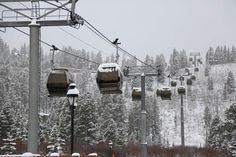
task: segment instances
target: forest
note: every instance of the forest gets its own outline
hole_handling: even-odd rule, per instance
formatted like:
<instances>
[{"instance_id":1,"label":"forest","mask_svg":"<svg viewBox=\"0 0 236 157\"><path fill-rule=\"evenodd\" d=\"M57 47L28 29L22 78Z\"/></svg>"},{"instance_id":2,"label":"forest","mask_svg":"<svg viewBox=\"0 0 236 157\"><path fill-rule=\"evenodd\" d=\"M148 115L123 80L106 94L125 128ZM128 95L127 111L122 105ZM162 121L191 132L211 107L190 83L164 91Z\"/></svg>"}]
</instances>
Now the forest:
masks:
<instances>
[{"instance_id":1,"label":"forest","mask_svg":"<svg viewBox=\"0 0 236 157\"><path fill-rule=\"evenodd\" d=\"M184 50L178 50L174 49L168 62L162 53L155 56L146 55L144 62L160 69L158 77L146 77L146 84L147 135L148 143L148 152L149 156L217 156L221 157L226 156L236 156L236 110L235 83L234 78L236 74L236 50L234 46L231 48L218 46L215 50L211 47L199 58L202 63L198 62L199 73L194 71L194 63L188 59L192 57ZM124 77L123 89L123 93L119 95L101 95L96 83L96 72L98 65L86 61L64 53L59 52L55 52L54 66L60 68L67 68L72 74L80 94L76 103L78 105L75 110L75 151L83 154L87 154L93 152L97 152L101 157L104 156L109 148L108 142L112 140L114 148L119 156L138 156L140 150L139 146L140 136L140 102L132 101L131 92L133 87L140 87L140 77ZM25 44L19 49L11 48L0 38L0 140L0 154L21 154L27 151L28 121L28 112L29 106L28 101L29 89L28 85L29 71L29 46ZM48 97L48 92L46 86L46 81L51 69L51 63L52 53L41 49L41 70L39 120L39 154L48 155L53 152L59 152L62 154L69 154L70 132L70 114L69 103L66 97ZM168 78L168 74L175 75L180 73L188 67L196 76L196 80L191 87L186 85L187 93L184 99L186 129L186 147L180 147L180 125L179 106L177 105L180 101L179 96L176 92L177 88L172 88L172 99L168 101L162 101L156 94L156 89L163 85L170 86L170 80L176 80L179 85L179 80L175 78ZM71 47L64 47L63 50L90 60L100 63L105 63L114 62L115 58L114 54L108 57L104 58L101 52L91 52L84 50L76 50ZM127 67L135 67L140 65L136 59L122 55L120 62L121 69ZM130 68L131 71L149 72L156 73L152 68L143 66L144 67ZM189 144L194 140L194 136L199 138L195 144Z\"/></svg>"}]
</instances>

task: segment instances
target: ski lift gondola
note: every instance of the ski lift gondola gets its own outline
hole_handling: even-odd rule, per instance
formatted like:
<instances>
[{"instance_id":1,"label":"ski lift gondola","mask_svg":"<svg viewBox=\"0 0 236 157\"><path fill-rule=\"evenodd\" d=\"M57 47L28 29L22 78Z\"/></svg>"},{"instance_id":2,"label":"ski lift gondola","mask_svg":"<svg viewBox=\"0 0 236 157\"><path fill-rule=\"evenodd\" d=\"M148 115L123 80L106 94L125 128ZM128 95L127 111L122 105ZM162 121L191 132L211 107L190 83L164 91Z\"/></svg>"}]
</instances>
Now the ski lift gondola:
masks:
<instances>
[{"instance_id":1,"label":"ski lift gondola","mask_svg":"<svg viewBox=\"0 0 236 157\"><path fill-rule=\"evenodd\" d=\"M180 76L179 80L182 81L184 81L184 76Z\"/></svg>"},{"instance_id":2,"label":"ski lift gondola","mask_svg":"<svg viewBox=\"0 0 236 157\"><path fill-rule=\"evenodd\" d=\"M160 96L162 100L171 100L171 88L169 87L162 87L161 89L157 89L156 94L157 92L157 96Z\"/></svg>"},{"instance_id":3,"label":"ski lift gondola","mask_svg":"<svg viewBox=\"0 0 236 157\"><path fill-rule=\"evenodd\" d=\"M52 69L48 77L47 84L47 88L49 93L49 97L58 96L58 97L62 97L66 96L67 91L69 86L69 84L73 82L72 79L72 74L71 76L67 69Z\"/></svg>"},{"instance_id":4,"label":"ski lift gondola","mask_svg":"<svg viewBox=\"0 0 236 157\"><path fill-rule=\"evenodd\" d=\"M141 99L141 88L133 88L132 93L132 101L140 101Z\"/></svg>"},{"instance_id":5,"label":"ski lift gondola","mask_svg":"<svg viewBox=\"0 0 236 157\"><path fill-rule=\"evenodd\" d=\"M185 68L185 72L188 73L191 71L187 68Z\"/></svg>"},{"instance_id":6,"label":"ski lift gondola","mask_svg":"<svg viewBox=\"0 0 236 157\"><path fill-rule=\"evenodd\" d=\"M191 79L187 79L186 84L188 85L192 85L192 80Z\"/></svg>"},{"instance_id":7,"label":"ski lift gondola","mask_svg":"<svg viewBox=\"0 0 236 157\"><path fill-rule=\"evenodd\" d=\"M178 88L178 93L181 94L185 95L186 91L185 87L181 86L179 87Z\"/></svg>"},{"instance_id":8,"label":"ski lift gondola","mask_svg":"<svg viewBox=\"0 0 236 157\"><path fill-rule=\"evenodd\" d=\"M192 75L191 78L191 80L196 80L196 76L194 75Z\"/></svg>"},{"instance_id":9,"label":"ski lift gondola","mask_svg":"<svg viewBox=\"0 0 236 157\"><path fill-rule=\"evenodd\" d=\"M177 85L176 81L171 81L171 87L176 87Z\"/></svg>"},{"instance_id":10,"label":"ski lift gondola","mask_svg":"<svg viewBox=\"0 0 236 157\"><path fill-rule=\"evenodd\" d=\"M123 79L123 75L118 64L116 63L102 63L104 64L100 64L97 71L96 81L99 89L102 94L121 94L122 92Z\"/></svg>"}]
</instances>

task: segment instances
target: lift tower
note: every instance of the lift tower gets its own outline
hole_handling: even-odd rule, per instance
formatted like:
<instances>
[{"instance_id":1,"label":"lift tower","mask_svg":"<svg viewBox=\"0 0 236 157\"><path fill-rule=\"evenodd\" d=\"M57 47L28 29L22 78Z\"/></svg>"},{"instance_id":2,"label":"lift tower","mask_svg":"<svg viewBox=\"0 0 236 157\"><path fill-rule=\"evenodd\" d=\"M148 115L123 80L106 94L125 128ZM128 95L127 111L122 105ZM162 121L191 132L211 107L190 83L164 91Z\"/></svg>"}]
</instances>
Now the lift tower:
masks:
<instances>
[{"instance_id":1,"label":"lift tower","mask_svg":"<svg viewBox=\"0 0 236 157\"><path fill-rule=\"evenodd\" d=\"M39 117L38 110L40 102L40 86L41 60L40 43L41 35L40 33L41 27L54 26L74 26L78 25L83 24L83 19L75 13L75 7L77 0L16 0L0 0L0 7L7 9L2 11L2 16L0 22L0 28L15 27L29 27L30 31L30 43L29 66L29 114L28 143L28 152L34 153L38 153L38 142L39 136L38 132L39 128ZM13 3L20 3L21 8L13 8L9 6L20 6L18 5L9 5ZM44 3L43 6L50 6L50 8L44 8L40 7L40 3ZM64 10L67 5L70 5L71 8L66 11ZM9 12L14 13L14 17L8 16ZM61 15L62 10L66 15ZM68 19L68 11L71 13Z\"/></svg>"}]
</instances>

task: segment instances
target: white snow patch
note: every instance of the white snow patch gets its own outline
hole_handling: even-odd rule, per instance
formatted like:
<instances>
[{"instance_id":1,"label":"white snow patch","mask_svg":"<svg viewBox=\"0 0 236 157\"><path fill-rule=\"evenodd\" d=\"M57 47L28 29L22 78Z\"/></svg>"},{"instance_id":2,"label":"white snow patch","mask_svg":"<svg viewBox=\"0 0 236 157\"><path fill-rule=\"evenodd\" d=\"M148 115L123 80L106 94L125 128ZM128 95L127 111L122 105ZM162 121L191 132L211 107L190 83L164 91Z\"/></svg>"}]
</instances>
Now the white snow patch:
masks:
<instances>
[{"instance_id":1,"label":"white snow patch","mask_svg":"<svg viewBox=\"0 0 236 157\"><path fill-rule=\"evenodd\" d=\"M120 72L120 68L118 64L116 63L104 63L99 65L98 70L100 72L109 72L118 71L119 70Z\"/></svg>"}]
</instances>

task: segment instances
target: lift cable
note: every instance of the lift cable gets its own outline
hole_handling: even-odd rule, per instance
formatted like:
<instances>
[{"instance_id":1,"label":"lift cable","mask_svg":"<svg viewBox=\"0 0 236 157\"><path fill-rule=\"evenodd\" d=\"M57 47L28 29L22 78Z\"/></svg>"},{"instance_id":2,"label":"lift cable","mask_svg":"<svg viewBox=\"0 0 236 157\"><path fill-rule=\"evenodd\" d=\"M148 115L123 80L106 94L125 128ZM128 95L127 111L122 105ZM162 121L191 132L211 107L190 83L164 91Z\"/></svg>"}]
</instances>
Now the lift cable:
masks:
<instances>
[{"instance_id":1,"label":"lift cable","mask_svg":"<svg viewBox=\"0 0 236 157\"><path fill-rule=\"evenodd\" d=\"M90 30L101 38L114 46L116 45L112 44L112 43L113 42L97 29L89 22L85 19L83 19L91 28L91 29L88 27ZM150 67L155 70L157 70L156 68L146 63L139 59L135 56L130 53L122 48L118 46L118 48L122 51L135 59L145 65ZM49 2L45 0L41 0L47 3L56 7L60 7L60 6L57 5L53 3ZM73 12L67 8L65 7L61 7L61 8L71 13L77 14L74 12ZM95 30L92 30L93 29Z\"/></svg>"},{"instance_id":2,"label":"lift cable","mask_svg":"<svg viewBox=\"0 0 236 157\"><path fill-rule=\"evenodd\" d=\"M100 65L100 64L96 62L82 57L69 52L58 48L54 45L50 45L50 44L42 40L40 40L40 42L52 48L55 48L59 51L67 54L73 56L77 58L79 58L86 61L99 65ZM29 34L15 27L13 27L13 28L22 33L28 36L31 36Z\"/></svg>"},{"instance_id":3,"label":"lift cable","mask_svg":"<svg viewBox=\"0 0 236 157\"><path fill-rule=\"evenodd\" d=\"M72 37L78 40L88 46L98 51L99 53L99 51L102 52L103 52L103 51L88 43L89 42L84 41L71 33L60 27L58 27L58 28ZM28 7L22 3L21 2L17 2L26 8L29 9L29 7ZM58 1L58 3L62 3L60 2Z\"/></svg>"},{"instance_id":4,"label":"lift cable","mask_svg":"<svg viewBox=\"0 0 236 157\"><path fill-rule=\"evenodd\" d=\"M113 43L113 41L112 41L108 38L102 33L97 29L90 23L85 19L84 20L85 22L96 31L96 35L100 34L99 35L99 37L102 37L106 40L112 45L115 46ZM156 68L150 65L139 59L135 56L130 53L119 46L117 46L120 50L127 54L131 57L132 57L143 64L150 67L155 70L158 70Z\"/></svg>"},{"instance_id":5,"label":"lift cable","mask_svg":"<svg viewBox=\"0 0 236 157\"><path fill-rule=\"evenodd\" d=\"M103 51L99 49L85 41L84 41L71 33L60 27L58 27L58 28L72 37L78 40L88 46L98 51L99 52L103 52Z\"/></svg>"}]
</instances>

